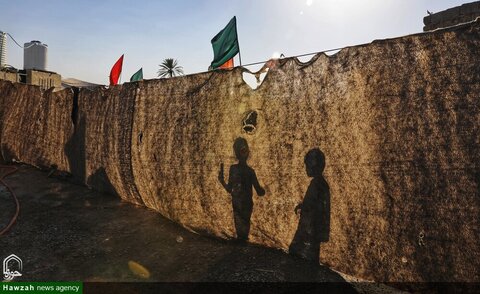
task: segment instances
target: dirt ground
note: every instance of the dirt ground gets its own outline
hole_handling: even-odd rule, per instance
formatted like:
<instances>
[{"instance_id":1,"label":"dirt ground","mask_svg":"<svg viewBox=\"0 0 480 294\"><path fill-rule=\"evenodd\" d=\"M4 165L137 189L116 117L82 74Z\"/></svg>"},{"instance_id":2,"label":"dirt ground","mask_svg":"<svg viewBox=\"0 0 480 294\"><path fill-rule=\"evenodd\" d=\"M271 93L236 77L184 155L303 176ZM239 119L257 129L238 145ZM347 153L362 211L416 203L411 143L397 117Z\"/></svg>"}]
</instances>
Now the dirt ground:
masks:
<instances>
[{"instance_id":1,"label":"dirt ground","mask_svg":"<svg viewBox=\"0 0 480 294\"><path fill-rule=\"evenodd\" d=\"M304 282L343 282L343 278L326 267L310 263L276 250L205 237L189 232L151 210L126 203L114 197L96 192L54 177L47 177L48 173L28 166L19 166L19 171L4 180L18 195L21 207L17 222L7 234L0 237L0 259L14 253L23 260L23 275L15 280L22 281L44 281L67 280L128 282L141 281L174 282L281 282L285 281ZM0 227L4 227L14 213L14 203L9 193L1 186L0 191Z\"/></svg>"}]
</instances>

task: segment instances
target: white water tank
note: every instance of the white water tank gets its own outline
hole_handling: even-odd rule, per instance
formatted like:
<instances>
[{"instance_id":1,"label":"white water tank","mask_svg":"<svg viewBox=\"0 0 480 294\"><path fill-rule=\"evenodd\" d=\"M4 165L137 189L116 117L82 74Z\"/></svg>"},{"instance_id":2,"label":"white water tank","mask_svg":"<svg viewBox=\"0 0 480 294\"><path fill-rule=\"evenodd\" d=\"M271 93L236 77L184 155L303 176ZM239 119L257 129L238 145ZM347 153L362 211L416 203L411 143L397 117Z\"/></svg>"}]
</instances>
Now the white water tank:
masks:
<instances>
[{"instance_id":1,"label":"white water tank","mask_svg":"<svg viewBox=\"0 0 480 294\"><path fill-rule=\"evenodd\" d=\"M42 44L40 41L33 41L24 44L24 70L29 69L46 70L47 66L47 51L48 47L46 44Z\"/></svg>"},{"instance_id":2,"label":"white water tank","mask_svg":"<svg viewBox=\"0 0 480 294\"><path fill-rule=\"evenodd\" d=\"M6 63L7 39L7 34L4 32L0 31L0 68L1 68L5 67Z\"/></svg>"}]
</instances>

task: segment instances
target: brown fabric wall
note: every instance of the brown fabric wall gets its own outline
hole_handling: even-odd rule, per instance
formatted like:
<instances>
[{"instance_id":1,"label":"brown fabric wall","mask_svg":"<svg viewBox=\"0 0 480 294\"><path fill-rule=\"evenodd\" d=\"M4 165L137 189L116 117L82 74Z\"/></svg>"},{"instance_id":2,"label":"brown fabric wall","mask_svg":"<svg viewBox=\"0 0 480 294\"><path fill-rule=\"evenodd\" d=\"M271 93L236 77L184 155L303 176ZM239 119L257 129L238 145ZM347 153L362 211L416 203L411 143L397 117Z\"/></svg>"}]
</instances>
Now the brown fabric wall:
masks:
<instances>
[{"instance_id":1,"label":"brown fabric wall","mask_svg":"<svg viewBox=\"0 0 480 294\"><path fill-rule=\"evenodd\" d=\"M249 162L268 192L264 198L255 198L250 238L252 242L287 250L295 232L298 218L293 212L295 205L302 199L308 186L303 159L308 150L318 146L326 154L327 164L325 174L331 193L331 240L321 245L321 260L344 272L375 280L478 280L478 264L470 259L478 257L478 165L478 63L478 25L440 33L411 36L393 40L377 41L367 46L351 48L331 57L319 55L306 65L291 59L270 72L261 86L254 92L243 83L240 69L227 73L188 77L166 81L154 81L141 83L133 129L132 154L135 181L145 204L191 229L225 237L235 236L230 199L217 180L219 166L222 161L227 167L236 162L232 147L236 137L246 137L251 151ZM250 109L259 113L257 129L253 136L242 132L242 120ZM201 84L201 80L209 81L200 88L187 92L184 85ZM457 244L469 244L467 249Z\"/></svg>"},{"instance_id":2,"label":"brown fabric wall","mask_svg":"<svg viewBox=\"0 0 480 294\"><path fill-rule=\"evenodd\" d=\"M72 131L71 111L73 94L69 89L57 92L47 91L43 92L39 87L12 83L5 81L0 81L0 103L1 133L0 138L1 152L5 160L10 161L14 159L43 168L49 168L55 164L59 170L68 170L69 166L63 150L64 146Z\"/></svg>"},{"instance_id":3,"label":"brown fabric wall","mask_svg":"<svg viewBox=\"0 0 480 294\"><path fill-rule=\"evenodd\" d=\"M278 61L257 90L250 89L243 80L241 67L231 71L211 72L177 78L146 81L93 91L85 90L78 95L78 115L75 126L70 119L73 95L41 94L38 88L0 83L0 119L2 152L38 166L40 161L54 162L72 173L76 179L99 190L114 193L126 200L149 207L191 230L224 238L236 237L231 198L218 181L219 166L224 163L226 180L230 166L237 162L232 147L236 137L247 139L250 151L248 162L267 192L264 197L253 196L254 207L251 219L250 242L287 250L296 232L299 219L293 209L304 197L311 180L305 172L304 156L312 148L319 147L327 157L324 176L330 187L330 238L320 246L320 261L338 270L358 277L380 281L479 281L479 153L480 23L440 31L380 41L343 50L331 57L319 54L306 64L292 58ZM256 130L251 134L245 133L242 122L251 110L257 113ZM52 130L60 130L62 135L51 143Z\"/></svg>"},{"instance_id":4,"label":"brown fabric wall","mask_svg":"<svg viewBox=\"0 0 480 294\"><path fill-rule=\"evenodd\" d=\"M76 166L72 173L76 178L97 190L114 194L138 204L143 204L137 191L134 183L131 166L131 135L136 89L135 85L131 84L121 87L115 87L109 90L101 88L95 91L85 90L80 91L78 98L78 116L74 134L67 144L66 149L71 166Z\"/></svg>"}]
</instances>

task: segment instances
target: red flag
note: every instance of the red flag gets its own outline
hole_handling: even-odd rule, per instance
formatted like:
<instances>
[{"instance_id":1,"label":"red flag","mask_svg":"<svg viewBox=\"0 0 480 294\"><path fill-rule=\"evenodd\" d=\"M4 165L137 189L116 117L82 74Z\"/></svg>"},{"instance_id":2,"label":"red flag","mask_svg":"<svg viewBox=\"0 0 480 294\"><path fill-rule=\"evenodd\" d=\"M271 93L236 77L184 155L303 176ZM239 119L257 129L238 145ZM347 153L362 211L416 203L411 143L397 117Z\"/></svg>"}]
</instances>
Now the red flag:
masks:
<instances>
[{"instance_id":1,"label":"red flag","mask_svg":"<svg viewBox=\"0 0 480 294\"><path fill-rule=\"evenodd\" d=\"M110 74L110 85L117 85L122 70L123 60L124 55L122 53L122 55L117 61L112 68Z\"/></svg>"},{"instance_id":2,"label":"red flag","mask_svg":"<svg viewBox=\"0 0 480 294\"><path fill-rule=\"evenodd\" d=\"M228 60L225 63L218 67L220 69L230 69L234 67L234 59L232 58Z\"/></svg>"}]
</instances>

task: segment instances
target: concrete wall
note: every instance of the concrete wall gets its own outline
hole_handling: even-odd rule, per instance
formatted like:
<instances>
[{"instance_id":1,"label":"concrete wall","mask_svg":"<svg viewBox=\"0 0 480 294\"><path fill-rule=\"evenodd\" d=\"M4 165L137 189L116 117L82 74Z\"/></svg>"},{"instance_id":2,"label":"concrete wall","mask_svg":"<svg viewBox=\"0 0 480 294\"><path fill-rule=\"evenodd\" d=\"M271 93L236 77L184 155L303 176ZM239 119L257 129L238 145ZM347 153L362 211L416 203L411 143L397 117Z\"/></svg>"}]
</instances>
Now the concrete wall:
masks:
<instances>
[{"instance_id":1,"label":"concrete wall","mask_svg":"<svg viewBox=\"0 0 480 294\"><path fill-rule=\"evenodd\" d=\"M18 73L13 72L3 71L0 70L0 80L5 80L13 82L20 82L20 78L18 74Z\"/></svg>"},{"instance_id":2,"label":"concrete wall","mask_svg":"<svg viewBox=\"0 0 480 294\"><path fill-rule=\"evenodd\" d=\"M480 17L480 1L468 3L426 16L423 20L425 25L423 29L424 31L428 31L433 30L439 28L443 28L467 22L474 21L478 17Z\"/></svg>"},{"instance_id":3,"label":"concrete wall","mask_svg":"<svg viewBox=\"0 0 480 294\"><path fill-rule=\"evenodd\" d=\"M35 85L40 86L43 90L47 90L53 87L56 88L60 88L62 87L61 80L61 75L58 74L53 72L33 70L31 69L27 69L26 72L26 83L30 85Z\"/></svg>"},{"instance_id":4,"label":"concrete wall","mask_svg":"<svg viewBox=\"0 0 480 294\"><path fill-rule=\"evenodd\" d=\"M191 230L224 238L236 237L230 197L218 181L219 165L224 162L226 177L230 166L236 163L232 146L236 138L243 137L248 141L250 152L248 163L267 192L263 198L255 195L251 221L250 242L287 250L296 232L299 219L294 212L295 206L303 199L311 180L305 173L304 155L312 148L319 147L327 157L324 176L330 187L330 233L328 242L320 244L320 261L338 270L358 277L380 281L480 281L479 268L480 152L480 59L480 23L475 23L441 31L373 42L368 45L345 49L330 57L320 53L306 64L294 59L282 59L270 70L261 86L253 90L243 81L241 67L230 71L210 72L178 78L144 81L94 91L84 90L77 95L69 90L57 92L41 92L38 87L0 82L0 139L2 155L8 160L14 158L39 166L58 165L59 169L71 172L78 181L128 200L151 208ZM256 131L250 134L244 131L243 121L250 111L257 111Z\"/></svg>"},{"instance_id":5,"label":"concrete wall","mask_svg":"<svg viewBox=\"0 0 480 294\"><path fill-rule=\"evenodd\" d=\"M42 71L32 70L26 70L24 74L25 78L24 82L27 84L40 86L40 89L47 90L53 87L58 89L62 88L61 75L53 72ZM4 71L0 71L0 80L5 80L20 83L21 81L20 74L18 73Z\"/></svg>"}]
</instances>

